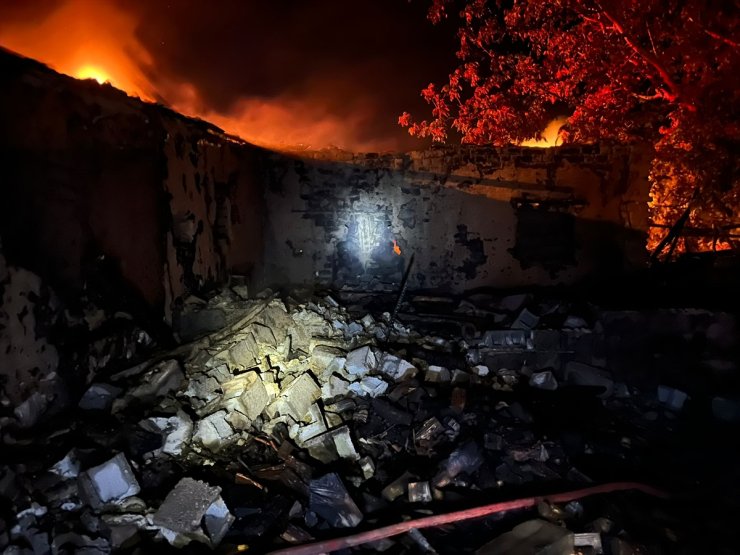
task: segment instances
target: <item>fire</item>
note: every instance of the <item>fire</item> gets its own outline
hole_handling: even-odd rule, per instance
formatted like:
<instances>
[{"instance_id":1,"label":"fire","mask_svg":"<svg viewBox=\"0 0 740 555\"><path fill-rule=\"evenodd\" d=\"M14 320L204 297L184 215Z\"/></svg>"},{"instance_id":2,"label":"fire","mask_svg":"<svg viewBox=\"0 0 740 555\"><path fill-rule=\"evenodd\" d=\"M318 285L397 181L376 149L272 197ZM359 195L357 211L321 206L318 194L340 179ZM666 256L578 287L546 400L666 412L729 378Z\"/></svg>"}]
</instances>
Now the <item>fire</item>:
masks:
<instances>
[{"instance_id":1,"label":"fire","mask_svg":"<svg viewBox=\"0 0 740 555\"><path fill-rule=\"evenodd\" d=\"M563 117L559 117L550 122L542 133L543 137L542 139L532 139L522 142L520 146L546 148L557 146L563 143L560 134L560 128L567 122L567 118Z\"/></svg>"},{"instance_id":2,"label":"fire","mask_svg":"<svg viewBox=\"0 0 740 555\"><path fill-rule=\"evenodd\" d=\"M108 82L132 95L150 101L156 98L155 90L144 70L152 65L153 59L136 37L137 22L131 16L110 3L96 0L68 0L42 18L9 24L5 22L0 28L0 43L4 47L47 64L59 72L81 79L93 79L101 83Z\"/></svg>"},{"instance_id":3,"label":"fire","mask_svg":"<svg viewBox=\"0 0 740 555\"><path fill-rule=\"evenodd\" d=\"M244 96L236 100L228 110L213 110L196 86L169 73L166 67L159 67L137 33L139 24L135 16L125 10L126 2L113 2L109 0L63 0L48 4L56 7L43 15L26 21L0 22L0 45L25 56L39 60L60 72L81 79L93 79L100 83L108 83L146 101L162 102L178 112L211 122L229 132L255 144L278 150L299 146L306 148L321 148L333 145L357 151L371 151L396 148L395 138L381 141L370 138L360 141L356 130L366 127L369 108L360 106L348 117L332 114L332 85L317 81L311 83L305 97L288 93L267 98Z\"/></svg>"},{"instance_id":4,"label":"fire","mask_svg":"<svg viewBox=\"0 0 740 555\"><path fill-rule=\"evenodd\" d=\"M396 239L393 239L393 250L395 254L400 256L402 251L397 242Z\"/></svg>"},{"instance_id":5,"label":"fire","mask_svg":"<svg viewBox=\"0 0 740 555\"><path fill-rule=\"evenodd\" d=\"M111 81L109 74L104 70L92 65L84 65L74 72L74 76L80 79L92 79L96 81L100 84L103 84Z\"/></svg>"}]
</instances>

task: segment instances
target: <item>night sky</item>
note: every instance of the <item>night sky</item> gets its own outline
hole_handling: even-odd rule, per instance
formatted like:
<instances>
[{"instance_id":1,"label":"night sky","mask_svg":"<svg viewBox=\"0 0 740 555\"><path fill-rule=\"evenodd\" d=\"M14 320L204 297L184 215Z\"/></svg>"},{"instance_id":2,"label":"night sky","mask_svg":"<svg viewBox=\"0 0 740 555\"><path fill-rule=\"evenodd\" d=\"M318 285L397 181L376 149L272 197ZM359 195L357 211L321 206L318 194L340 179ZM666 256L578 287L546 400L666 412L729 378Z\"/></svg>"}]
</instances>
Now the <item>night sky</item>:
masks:
<instances>
[{"instance_id":1,"label":"night sky","mask_svg":"<svg viewBox=\"0 0 740 555\"><path fill-rule=\"evenodd\" d=\"M130 56L154 89L154 98L180 109L183 82L194 88L190 104L199 108L190 110L223 126L230 124L218 116L241 120L240 126L269 127L274 119L275 133L284 133L286 142L306 142L317 148L330 144L355 149L415 149L423 144L397 125L397 117L405 110L425 116L429 110L420 97L420 90L431 81L442 81L454 64L455 32L451 25L434 26L425 19L428 0L311 0L297 1L215 0L129 1L99 0L1 2L0 7L0 44L41 60L64 72L50 58L58 48L48 47L48 53L33 47L35 28L41 41L66 24L54 24L54 14L73 4L77 7L74 18L91 19L86 25L101 28L108 37L124 33L121 26L106 28L107 15L98 14L102 4L130 19L134 36L121 41L121 50ZM85 32L58 30L66 43L80 41ZM23 45L12 37L19 28L24 30L26 41ZM95 44L80 46L94 52Z\"/></svg>"}]
</instances>

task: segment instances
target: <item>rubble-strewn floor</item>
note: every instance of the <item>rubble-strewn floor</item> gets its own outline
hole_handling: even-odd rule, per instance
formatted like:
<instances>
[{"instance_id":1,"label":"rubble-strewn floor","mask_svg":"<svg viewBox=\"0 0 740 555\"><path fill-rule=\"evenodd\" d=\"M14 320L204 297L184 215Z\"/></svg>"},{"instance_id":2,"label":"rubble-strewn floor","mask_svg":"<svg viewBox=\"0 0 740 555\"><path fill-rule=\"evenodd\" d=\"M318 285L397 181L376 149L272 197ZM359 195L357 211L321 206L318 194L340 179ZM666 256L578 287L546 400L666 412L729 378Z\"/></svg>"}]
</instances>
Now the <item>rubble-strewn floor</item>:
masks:
<instances>
[{"instance_id":1,"label":"rubble-strewn floor","mask_svg":"<svg viewBox=\"0 0 740 555\"><path fill-rule=\"evenodd\" d=\"M139 329L107 330L87 351L87 369L77 408L48 418L50 396L30 396L2 419L3 465L0 471L0 547L6 554L142 552L168 549L259 553L430 515L521 497L540 496L609 481L640 480L678 495L667 501L636 492L608 493L565 504L540 503L537 509L516 511L395 536L357 549L390 553L731 553L737 550L731 516L740 514L737 462L737 327L732 316L696 310L611 311L517 294L503 298L479 295L462 300L416 296L394 324L388 312L351 313L330 296L281 300L268 292L249 300L244 289L235 287L204 303L195 300L178 321L183 344L171 350L157 349ZM147 361L123 369L120 361L141 357L148 347ZM105 316L92 311L86 315L88 323Z\"/></svg>"}]
</instances>

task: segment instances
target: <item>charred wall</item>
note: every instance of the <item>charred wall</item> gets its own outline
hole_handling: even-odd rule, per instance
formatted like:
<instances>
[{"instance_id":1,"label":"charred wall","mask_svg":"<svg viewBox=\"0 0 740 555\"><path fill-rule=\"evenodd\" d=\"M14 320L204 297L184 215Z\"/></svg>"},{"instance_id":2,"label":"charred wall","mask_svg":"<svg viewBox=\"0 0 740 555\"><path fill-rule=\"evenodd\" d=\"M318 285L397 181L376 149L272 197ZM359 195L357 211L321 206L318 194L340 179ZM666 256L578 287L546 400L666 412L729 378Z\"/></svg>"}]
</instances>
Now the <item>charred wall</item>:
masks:
<instances>
[{"instance_id":1,"label":"charred wall","mask_svg":"<svg viewBox=\"0 0 740 555\"><path fill-rule=\"evenodd\" d=\"M77 291L96 278L110 288L113 295L127 294L170 320L173 302L190 292L200 292L224 282L230 272L249 274L262 256L262 190L253 170L258 149L229 137L204 122L189 119L156 105L143 103L107 85L75 80L58 74L41 65L0 50L0 101L2 108L0 143L0 233L9 263L33 270L59 290Z\"/></svg>"},{"instance_id":2,"label":"charred wall","mask_svg":"<svg viewBox=\"0 0 740 555\"><path fill-rule=\"evenodd\" d=\"M316 284L354 289L385 289L398 283L412 254L416 257L410 283L414 288L460 292L481 287L569 284L594 275L613 278L642 265L647 217L647 160L639 148L591 145L542 149L516 148L446 147L400 155L361 155L332 150L291 156L273 154L266 164L268 222L265 282ZM394 239L401 250L401 256L394 254Z\"/></svg>"}]
</instances>

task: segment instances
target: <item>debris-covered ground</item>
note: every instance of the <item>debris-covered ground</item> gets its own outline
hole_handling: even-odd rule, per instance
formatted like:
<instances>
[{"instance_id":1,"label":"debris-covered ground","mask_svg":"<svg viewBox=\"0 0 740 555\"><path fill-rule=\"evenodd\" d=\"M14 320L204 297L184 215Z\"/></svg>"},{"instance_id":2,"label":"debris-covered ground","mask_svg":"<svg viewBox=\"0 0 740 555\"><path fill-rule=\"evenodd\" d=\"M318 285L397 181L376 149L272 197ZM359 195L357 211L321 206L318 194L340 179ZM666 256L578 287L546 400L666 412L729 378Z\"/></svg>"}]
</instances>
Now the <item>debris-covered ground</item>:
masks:
<instances>
[{"instance_id":1,"label":"debris-covered ground","mask_svg":"<svg viewBox=\"0 0 740 555\"><path fill-rule=\"evenodd\" d=\"M21 319L28 354L16 344L3 346L21 369L25 357L49 363L26 373L4 369L0 494L0 548L5 554L142 552L172 549L259 553L506 500L551 494L613 481L643 481L676 495L668 501L632 491L608 493L563 503L536 502L536 507L412 531L365 544L356 550L392 553L732 553L736 543L730 517L738 512L737 439L737 328L731 315L694 310L612 311L524 294L501 297L478 295L460 299L412 296L395 322L388 311L370 309L352 295L279 297L268 290L253 298L239 285L206 301L190 298L178 320L180 345L164 348L137 326L132 317L88 305L76 315L60 309L33 276L4 268L5 329L19 326L7 314L32 302ZM27 329L49 319L40 306L58 314L66 330L85 329L84 341L53 346ZM64 366L77 369L76 378L65 375Z\"/></svg>"}]
</instances>

